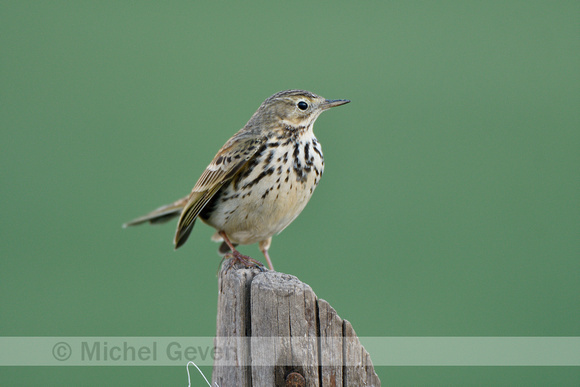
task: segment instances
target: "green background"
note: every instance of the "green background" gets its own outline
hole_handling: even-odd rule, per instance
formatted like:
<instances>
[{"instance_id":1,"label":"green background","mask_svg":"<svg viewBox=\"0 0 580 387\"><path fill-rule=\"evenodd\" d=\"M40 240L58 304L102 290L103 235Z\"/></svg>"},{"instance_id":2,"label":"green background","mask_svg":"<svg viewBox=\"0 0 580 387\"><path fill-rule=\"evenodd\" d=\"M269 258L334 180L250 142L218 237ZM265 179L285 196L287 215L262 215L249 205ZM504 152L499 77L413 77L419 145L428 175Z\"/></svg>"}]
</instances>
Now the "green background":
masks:
<instances>
[{"instance_id":1,"label":"green background","mask_svg":"<svg viewBox=\"0 0 580 387\"><path fill-rule=\"evenodd\" d=\"M251 2L1 1L0 6L0 161L1 165L0 278L1 336L214 336L219 258L208 227L199 222L186 246L175 253L171 245L175 224L122 230L120 224L186 194L220 146L245 123L265 98L282 89L303 88L329 98L349 98L353 103L321 115L314 130L324 149L326 168L321 184L303 214L275 240L270 251L277 270L298 276L353 324L359 336L580 336L580 30L578 1ZM383 385L579 385L580 370L567 367L377 367ZM176 367L0 367L0 385L187 385L184 369ZM241 250L261 259L256 245Z\"/></svg>"}]
</instances>

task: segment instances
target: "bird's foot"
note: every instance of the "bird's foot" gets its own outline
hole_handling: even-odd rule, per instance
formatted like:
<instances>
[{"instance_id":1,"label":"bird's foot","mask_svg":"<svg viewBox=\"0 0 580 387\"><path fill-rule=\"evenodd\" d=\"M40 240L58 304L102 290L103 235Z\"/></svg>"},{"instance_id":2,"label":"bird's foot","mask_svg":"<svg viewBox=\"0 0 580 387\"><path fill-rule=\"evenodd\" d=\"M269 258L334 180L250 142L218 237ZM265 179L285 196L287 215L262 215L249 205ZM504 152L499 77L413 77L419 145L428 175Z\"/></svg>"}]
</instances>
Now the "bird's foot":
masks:
<instances>
[{"instance_id":1,"label":"bird's foot","mask_svg":"<svg viewBox=\"0 0 580 387\"><path fill-rule=\"evenodd\" d=\"M249 268L257 268L261 271L264 272L264 267L263 263L248 256L242 254L238 251L234 249L234 250L226 254L225 257L229 258L233 258L229 263L228 267L226 270L226 272L231 268L237 263L241 263L244 267Z\"/></svg>"}]
</instances>

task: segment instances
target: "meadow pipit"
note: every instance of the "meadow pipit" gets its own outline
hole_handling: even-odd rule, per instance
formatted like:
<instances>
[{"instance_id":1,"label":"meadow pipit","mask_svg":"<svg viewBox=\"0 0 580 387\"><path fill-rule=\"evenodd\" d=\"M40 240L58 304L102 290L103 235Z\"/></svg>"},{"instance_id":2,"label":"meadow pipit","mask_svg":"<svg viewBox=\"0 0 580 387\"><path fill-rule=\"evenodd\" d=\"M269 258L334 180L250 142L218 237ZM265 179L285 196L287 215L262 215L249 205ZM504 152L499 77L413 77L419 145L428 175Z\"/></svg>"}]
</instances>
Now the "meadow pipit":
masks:
<instances>
[{"instance_id":1,"label":"meadow pipit","mask_svg":"<svg viewBox=\"0 0 580 387\"><path fill-rule=\"evenodd\" d=\"M320 144L313 133L313 125L319 114L330 108L348 103L348 100L328 100L305 90L287 90L275 94L265 100L243 128L226 142L203 173L189 195L170 204L163 206L144 216L125 224L124 227L149 222L153 224L162 223L176 216L180 216L174 241L175 248L182 246L186 241L198 216L204 222L217 230L212 239L223 242L219 250L221 254L230 254L245 265L250 266L261 263L238 252L235 245L258 243L272 271L273 266L268 253L273 235L280 233L297 217L307 204L323 173L324 163Z\"/></svg>"}]
</instances>

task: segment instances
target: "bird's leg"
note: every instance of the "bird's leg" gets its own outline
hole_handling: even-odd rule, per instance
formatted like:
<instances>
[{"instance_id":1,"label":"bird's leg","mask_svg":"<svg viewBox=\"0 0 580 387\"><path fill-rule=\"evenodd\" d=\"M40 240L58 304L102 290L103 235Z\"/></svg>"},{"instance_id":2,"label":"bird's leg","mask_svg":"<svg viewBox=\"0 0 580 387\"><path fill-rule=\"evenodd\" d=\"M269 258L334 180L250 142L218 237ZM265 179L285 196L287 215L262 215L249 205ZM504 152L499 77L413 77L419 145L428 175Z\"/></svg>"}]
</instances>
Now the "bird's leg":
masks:
<instances>
[{"instance_id":1,"label":"bird's leg","mask_svg":"<svg viewBox=\"0 0 580 387\"><path fill-rule=\"evenodd\" d=\"M259 243L259 247L266 259L270 270L274 271L273 265L269 256L268 251L270 247L272 239L271 237L265 240L264 240Z\"/></svg>"},{"instance_id":2,"label":"bird's leg","mask_svg":"<svg viewBox=\"0 0 580 387\"><path fill-rule=\"evenodd\" d=\"M237 262L241 263L246 267L258 267L261 271L264 266L261 262L254 259L248 256L242 254L236 249L234 245L229 239L224 231L219 231L219 236L220 234L232 252L225 255L230 255L234 258L230 264L230 268Z\"/></svg>"}]
</instances>

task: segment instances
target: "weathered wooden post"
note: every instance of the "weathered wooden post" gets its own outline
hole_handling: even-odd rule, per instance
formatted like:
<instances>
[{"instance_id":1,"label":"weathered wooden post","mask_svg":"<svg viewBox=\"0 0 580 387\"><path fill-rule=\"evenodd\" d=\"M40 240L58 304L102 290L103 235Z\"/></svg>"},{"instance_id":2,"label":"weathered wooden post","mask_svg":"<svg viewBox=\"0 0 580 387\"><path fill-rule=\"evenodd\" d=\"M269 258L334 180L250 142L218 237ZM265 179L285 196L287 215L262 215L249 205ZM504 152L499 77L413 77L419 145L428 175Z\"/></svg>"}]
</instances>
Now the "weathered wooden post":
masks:
<instances>
[{"instance_id":1,"label":"weathered wooden post","mask_svg":"<svg viewBox=\"0 0 580 387\"><path fill-rule=\"evenodd\" d=\"M220 271L216 337L215 341L216 353L212 377L212 387L217 383L220 387L241 386L306 386L319 387L342 386L380 386L380 381L375 372L369 355L359 341L350 323L341 319L326 301L318 299L310 287L293 276L271 271L262 272L257 269L235 269L225 270L229 264L227 260Z\"/></svg>"}]
</instances>

